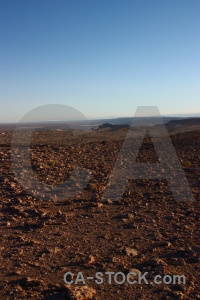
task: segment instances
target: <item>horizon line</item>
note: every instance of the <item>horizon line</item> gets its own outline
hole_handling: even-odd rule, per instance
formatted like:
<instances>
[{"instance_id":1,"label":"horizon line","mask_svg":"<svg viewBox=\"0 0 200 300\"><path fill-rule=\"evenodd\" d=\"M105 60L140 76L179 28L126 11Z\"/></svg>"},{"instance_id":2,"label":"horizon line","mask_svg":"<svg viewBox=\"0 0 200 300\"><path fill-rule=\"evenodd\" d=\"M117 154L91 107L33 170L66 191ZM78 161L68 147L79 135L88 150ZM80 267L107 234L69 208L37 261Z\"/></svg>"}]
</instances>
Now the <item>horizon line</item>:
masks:
<instances>
[{"instance_id":1,"label":"horizon line","mask_svg":"<svg viewBox=\"0 0 200 300\"><path fill-rule=\"evenodd\" d=\"M35 123L43 123L47 122L51 123L56 122L76 122L87 121L104 120L113 119L117 119L140 118L158 118L160 117L165 118L169 117L176 118L174 117L181 118L200 118L200 113L189 113L187 114L179 113L175 114L166 114L158 116L139 116L141 117L135 116L116 116L100 117L92 118L92 117L84 119L65 120L44 120L28 121L24 122L16 121L0 121L0 124L15 124L22 123L20 124Z\"/></svg>"}]
</instances>

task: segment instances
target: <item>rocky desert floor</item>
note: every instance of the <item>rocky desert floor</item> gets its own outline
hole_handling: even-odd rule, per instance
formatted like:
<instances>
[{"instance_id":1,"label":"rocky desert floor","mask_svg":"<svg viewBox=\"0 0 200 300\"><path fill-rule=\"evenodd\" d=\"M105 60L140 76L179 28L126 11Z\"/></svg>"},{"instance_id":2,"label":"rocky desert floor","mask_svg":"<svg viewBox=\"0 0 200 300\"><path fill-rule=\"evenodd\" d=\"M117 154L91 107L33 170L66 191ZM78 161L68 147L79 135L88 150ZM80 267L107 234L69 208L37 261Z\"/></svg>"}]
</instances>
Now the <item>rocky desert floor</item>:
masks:
<instances>
[{"instance_id":1,"label":"rocky desert floor","mask_svg":"<svg viewBox=\"0 0 200 300\"><path fill-rule=\"evenodd\" d=\"M121 202L109 200L101 202L101 196L106 187L125 137L126 129L105 132L94 132L72 136L70 132L35 132L32 138L30 153L32 168L35 175L42 182L51 186L64 182L71 174L75 166L80 166L91 171L90 180L81 193L71 198L62 199L54 197L44 200L42 196L34 196L33 187L29 186L29 192L23 188L13 174L11 159L11 146L12 132L7 131L0 134L0 165L1 197L0 208L1 220L0 235L1 239L0 248L1 270L0 299L42 299L47 300L60 299L106 299L135 299L139 300L156 299L200 299L199 274L200 269L199 262L200 243L199 220L200 182L200 133L196 131L171 135L171 140L191 189L195 201L175 201L172 194L167 180L161 179L148 180L148 179L128 180ZM126 274L132 271L136 273L135 278L148 271L147 280L151 283L155 275L165 276L184 275L186 279L186 284L181 283L139 284L131 284L126 281L122 284L117 284L112 276L112 283L108 284L108 277L105 272L122 272ZM154 163L158 160L150 138L145 137L136 161L145 163ZM64 282L64 273L71 271L74 275L74 281L78 272L82 272L86 284L81 283L69 285ZM86 277L94 277L96 272L103 272L104 283L100 284ZM22 140L18 146L21 152L15 156L23 159L24 144ZM24 177L28 175L24 170Z\"/></svg>"}]
</instances>

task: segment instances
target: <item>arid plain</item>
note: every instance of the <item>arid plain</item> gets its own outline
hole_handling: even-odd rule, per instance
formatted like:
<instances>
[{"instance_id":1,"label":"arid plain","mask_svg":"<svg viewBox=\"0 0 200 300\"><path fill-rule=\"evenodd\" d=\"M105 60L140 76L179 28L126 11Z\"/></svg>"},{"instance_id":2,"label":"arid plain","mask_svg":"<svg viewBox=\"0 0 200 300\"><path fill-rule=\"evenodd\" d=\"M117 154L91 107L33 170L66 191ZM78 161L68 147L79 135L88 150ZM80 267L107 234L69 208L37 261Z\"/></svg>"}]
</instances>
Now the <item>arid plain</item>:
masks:
<instances>
[{"instance_id":1,"label":"arid plain","mask_svg":"<svg viewBox=\"0 0 200 300\"><path fill-rule=\"evenodd\" d=\"M102 204L101 197L106 187L126 135L128 128L98 130L77 134L67 131L37 131L33 134L30 150L31 163L34 174L42 182L52 186L64 182L71 174L75 165L92 171L90 180L81 193L74 197L63 199L53 197L46 201L41 197L33 195L32 186L28 187L29 193L20 185L13 173L11 159L11 149L12 131L2 130L0 137L1 203L0 201L1 227L0 231L1 269L0 299L42 299L46 300L61 299L141 299L200 299L199 279L200 275L199 257L200 247L199 240L200 162L200 126L196 124L183 124L179 127L175 122L167 127L172 142L192 192L195 201L175 201L172 194L167 180L161 179L154 180L142 179L129 180L123 194L123 199L120 203L109 199ZM126 274L134 270L141 273L148 272L147 278L150 282L155 275L185 275L187 284L149 284L109 283L105 276L103 284L96 284L94 280L86 280L86 284L68 285L64 282L64 274L69 271L75 274L82 272L84 276L95 276L95 272L122 272ZM136 162L147 163L157 162L158 158L150 137L145 136ZM19 146L23 157L23 143Z\"/></svg>"}]
</instances>

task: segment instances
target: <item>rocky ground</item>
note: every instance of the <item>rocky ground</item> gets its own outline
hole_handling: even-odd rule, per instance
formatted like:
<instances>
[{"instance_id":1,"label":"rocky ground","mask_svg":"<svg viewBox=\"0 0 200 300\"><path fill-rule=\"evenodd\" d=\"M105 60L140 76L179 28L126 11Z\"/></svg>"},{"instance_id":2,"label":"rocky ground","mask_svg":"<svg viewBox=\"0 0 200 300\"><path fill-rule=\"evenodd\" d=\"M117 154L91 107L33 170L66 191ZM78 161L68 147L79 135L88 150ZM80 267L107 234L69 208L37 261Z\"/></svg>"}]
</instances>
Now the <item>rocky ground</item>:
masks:
<instances>
[{"instance_id":1,"label":"rocky ground","mask_svg":"<svg viewBox=\"0 0 200 300\"><path fill-rule=\"evenodd\" d=\"M192 191L194 201L183 201L175 202L167 181L159 179L155 180L130 180L127 185L121 203L112 201L101 202L101 196L105 188L122 145L126 132L125 128L109 132L92 132L85 135L76 135L72 137L69 133L45 132L36 133L33 137L30 152L32 167L37 177L44 183L52 185L64 182L72 172L74 166L81 166L92 171L90 181L81 193L75 197L60 200L52 197L48 201L44 201L39 197L34 197L30 187L30 193L24 190L14 176L11 164L11 144L12 132L5 132L0 135L0 141L1 221L0 234L1 270L0 299L42 299L47 300L60 299L145 299L200 299L199 276L199 255L200 249L199 238L200 164L200 134L196 132L170 136ZM185 275L187 284L178 283L174 284L130 284L126 282L122 284L116 284L113 279L110 285L105 274L104 283L99 285L93 280L87 280L87 276L95 276L95 272L122 272L126 274L131 271L138 273L148 272L147 278L150 283L155 275ZM137 158L137 162L157 162L156 154L149 138L145 138ZM69 271L75 274L82 272L87 284L69 285L65 284L63 277ZM23 143L20 144L21 155L23 159Z\"/></svg>"}]
</instances>

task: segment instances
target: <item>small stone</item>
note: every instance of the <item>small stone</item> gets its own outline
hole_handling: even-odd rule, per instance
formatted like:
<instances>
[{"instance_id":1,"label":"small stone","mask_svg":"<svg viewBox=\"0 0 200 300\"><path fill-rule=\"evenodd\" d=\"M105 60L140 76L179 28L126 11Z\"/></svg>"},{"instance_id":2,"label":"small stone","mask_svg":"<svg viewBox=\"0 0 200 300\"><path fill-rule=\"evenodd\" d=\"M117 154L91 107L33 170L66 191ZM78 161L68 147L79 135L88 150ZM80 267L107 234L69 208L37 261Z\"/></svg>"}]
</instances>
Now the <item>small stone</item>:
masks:
<instances>
[{"instance_id":1,"label":"small stone","mask_svg":"<svg viewBox=\"0 0 200 300\"><path fill-rule=\"evenodd\" d=\"M133 219L134 217L134 215L130 213L128 213L128 219Z\"/></svg>"},{"instance_id":2,"label":"small stone","mask_svg":"<svg viewBox=\"0 0 200 300\"><path fill-rule=\"evenodd\" d=\"M93 299L94 295L96 294L96 290L86 285L82 286L76 286L69 285L65 286L67 287L69 294L69 300L88 300Z\"/></svg>"},{"instance_id":3,"label":"small stone","mask_svg":"<svg viewBox=\"0 0 200 300\"><path fill-rule=\"evenodd\" d=\"M91 204L92 207L96 207L99 208L103 207L103 203L97 202L99 203L95 203Z\"/></svg>"},{"instance_id":4,"label":"small stone","mask_svg":"<svg viewBox=\"0 0 200 300\"><path fill-rule=\"evenodd\" d=\"M160 265L165 266L166 264L162 259L156 258L157 259L153 259L146 262L145 264L152 266L159 266Z\"/></svg>"},{"instance_id":5,"label":"small stone","mask_svg":"<svg viewBox=\"0 0 200 300\"><path fill-rule=\"evenodd\" d=\"M113 258L112 256L111 262L115 263L119 263L120 262L120 258L115 256Z\"/></svg>"},{"instance_id":6,"label":"small stone","mask_svg":"<svg viewBox=\"0 0 200 300\"><path fill-rule=\"evenodd\" d=\"M90 254L88 262L89 264L93 264L95 262L95 258L91 255Z\"/></svg>"},{"instance_id":7,"label":"small stone","mask_svg":"<svg viewBox=\"0 0 200 300\"><path fill-rule=\"evenodd\" d=\"M123 218L123 220L122 218L123 223L128 223L128 219Z\"/></svg>"},{"instance_id":8,"label":"small stone","mask_svg":"<svg viewBox=\"0 0 200 300\"><path fill-rule=\"evenodd\" d=\"M125 250L125 251L128 256L132 255L130 256L137 256L138 255L138 251L135 249L130 247L126 247Z\"/></svg>"},{"instance_id":9,"label":"small stone","mask_svg":"<svg viewBox=\"0 0 200 300\"><path fill-rule=\"evenodd\" d=\"M175 299L184 299L184 294L182 292L178 291L174 292L173 293L173 297L174 295Z\"/></svg>"},{"instance_id":10,"label":"small stone","mask_svg":"<svg viewBox=\"0 0 200 300\"><path fill-rule=\"evenodd\" d=\"M110 199L108 199L107 202L109 204L113 204L113 201Z\"/></svg>"}]
</instances>

